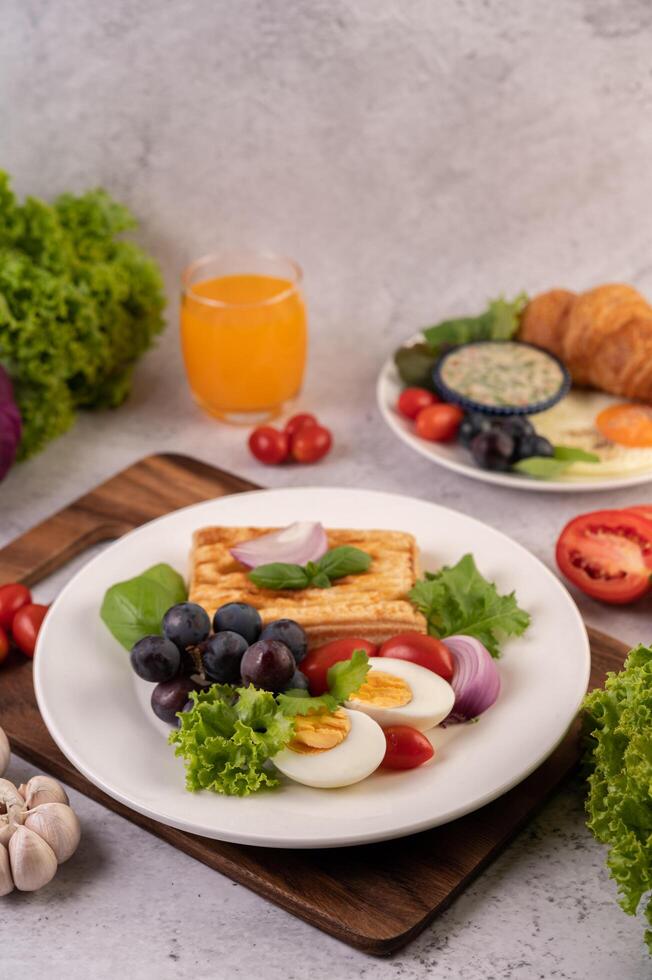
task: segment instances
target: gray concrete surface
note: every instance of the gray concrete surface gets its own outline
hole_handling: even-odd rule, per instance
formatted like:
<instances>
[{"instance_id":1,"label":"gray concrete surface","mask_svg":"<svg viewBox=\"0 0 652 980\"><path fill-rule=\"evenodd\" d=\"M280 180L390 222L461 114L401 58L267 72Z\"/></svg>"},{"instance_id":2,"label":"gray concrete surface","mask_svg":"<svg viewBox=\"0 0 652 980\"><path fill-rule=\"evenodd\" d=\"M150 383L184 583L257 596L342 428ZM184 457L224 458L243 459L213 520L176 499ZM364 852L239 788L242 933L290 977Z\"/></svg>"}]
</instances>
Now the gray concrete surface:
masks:
<instances>
[{"instance_id":1,"label":"gray concrete surface","mask_svg":"<svg viewBox=\"0 0 652 980\"><path fill-rule=\"evenodd\" d=\"M503 529L552 566L552 544L564 520L583 509L651 500L650 489L557 497L499 491L437 469L402 446L383 426L374 406L374 379L386 354L417 327L447 314L479 310L488 296L560 285L582 288L607 280L629 280L652 295L651 41L652 7L644 0L591 0L444 2L201 0L83 3L78 0L5 0L0 35L0 164L14 175L17 191L45 196L100 183L129 204L141 220L139 238L162 262L170 299L168 332L139 368L133 397L120 411L84 416L69 434L12 473L0 488L0 544L118 469L150 451L183 451L273 486L311 481L408 492L458 508ZM643 978L650 974L640 924L618 911L601 850L584 830L580 790L574 785L563 791L497 863L418 941L391 961L377 963L328 939L86 800L78 799L85 830L83 848L48 892L4 901L0 918L0 976L130 977L294 977L511 978ZM338 440L333 455L312 470L261 468L246 454L243 431L221 427L194 407L183 379L177 337L176 287L184 262L210 249L242 243L273 248L297 257L305 267L311 331L310 369L300 405L323 414ZM586 620L631 642L650 638L650 606L614 612L580 599ZM57 590L55 581L40 592L47 599ZM13 773L21 778L26 766L17 759Z\"/></svg>"}]
</instances>

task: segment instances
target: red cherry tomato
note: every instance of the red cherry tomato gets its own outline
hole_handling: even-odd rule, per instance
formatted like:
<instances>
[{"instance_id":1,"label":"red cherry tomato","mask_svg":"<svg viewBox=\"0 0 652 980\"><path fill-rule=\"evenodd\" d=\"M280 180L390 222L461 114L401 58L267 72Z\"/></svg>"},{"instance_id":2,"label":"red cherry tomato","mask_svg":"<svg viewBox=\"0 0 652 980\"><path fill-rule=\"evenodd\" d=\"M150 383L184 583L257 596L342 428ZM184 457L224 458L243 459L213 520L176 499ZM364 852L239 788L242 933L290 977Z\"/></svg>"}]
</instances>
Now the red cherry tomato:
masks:
<instances>
[{"instance_id":1,"label":"red cherry tomato","mask_svg":"<svg viewBox=\"0 0 652 980\"><path fill-rule=\"evenodd\" d=\"M410 387L403 390L398 398L397 407L398 412L408 419L415 419L421 410L439 402L439 398L431 392L423 388L415 387Z\"/></svg>"},{"instance_id":2,"label":"red cherry tomato","mask_svg":"<svg viewBox=\"0 0 652 980\"><path fill-rule=\"evenodd\" d=\"M302 428L316 426L319 424L317 419L312 413L300 413L291 417L285 425L284 430L290 440Z\"/></svg>"},{"instance_id":3,"label":"red cherry tomato","mask_svg":"<svg viewBox=\"0 0 652 980\"><path fill-rule=\"evenodd\" d=\"M14 616L18 609L32 601L30 590L22 584L18 583L13 583L0 586L0 628L6 630L10 630Z\"/></svg>"},{"instance_id":4,"label":"red cherry tomato","mask_svg":"<svg viewBox=\"0 0 652 980\"><path fill-rule=\"evenodd\" d=\"M454 439L464 416L462 409L456 405L440 403L422 409L416 417L416 432L418 436L429 441L450 441Z\"/></svg>"},{"instance_id":5,"label":"red cherry tomato","mask_svg":"<svg viewBox=\"0 0 652 980\"><path fill-rule=\"evenodd\" d=\"M255 429L251 434L248 442L250 450L257 459L267 465L275 465L284 461L288 457L289 442L287 434L271 426L263 426Z\"/></svg>"},{"instance_id":6,"label":"red cherry tomato","mask_svg":"<svg viewBox=\"0 0 652 980\"><path fill-rule=\"evenodd\" d=\"M382 769L405 770L418 767L433 757L434 749L425 735L421 732L409 726L397 725L384 729L387 746L385 755L381 764Z\"/></svg>"},{"instance_id":7,"label":"red cherry tomato","mask_svg":"<svg viewBox=\"0 0 652 980\"><path fill-rule=\"evenodd\" d=\"M291 455L298 463L312 463L321 459L330 451L332 444L332 435L326 427L316 424L301 427L293 436L291 442Z\"/></svg>"},{"instance_id":8,"label":"red cherry tomato","mask_svg":"<svg viewBox=\"0 0 652 980\"><path fill-rule=\"evenodd\" d=\"M613 604L624 604L636 600L649 591L652 571L652 522L631 509L597 511L581 515L569 522L562 531L556 545L556 561L563 575L589 596Z\"/></svg>"},{"instance_id":9,"label":"red cherry tomato","mask_svg":"<svg viewBox=\"0 0 652 980\"><path fill-rule=\"evenodd\" d=\"M20 608L14 617L12 625L12 632L15 643L26 656L33 657L37 638L41 625L49 607L45 605L30 603Z\"/></svg>"},{"instance_id":10,"label":"red cherry tomato","mask_svg":"<svg viewBox=\"0 0 652 980\"><path fill-rule=\"evenodd\" d=\"M10 649L10 643L8 633L0 626L0 665L7 659Z\"/></svg>"},{"instance_id":11,"label":"red cherry tomato","mask_svg":"<svg viewBox=\"0 0 652 980\"><path fill-rule=\"evenodd\" d=\"M327 674L331 666L340 661L350 659L354 651L360 649L365 651L369 657L376 656L377 645L362 638L347 638L334 641L310 652L300 664L300 669L308 679L310 692L314 696L319 696L328 690Z\"/></svg>"},{"instance_id":12,"label":"red cherry tomato","mask_svg":"<svg viewBox=\"0 0 652 980\"><path fill-rule=\"evenodd\" d=\"M448 681L453 677L454 664L451 652L442 640L414 631L409 631L391 638L382 644L377 656L394 658L412 662L432 671Z\"/></svg>"}]
</instances>

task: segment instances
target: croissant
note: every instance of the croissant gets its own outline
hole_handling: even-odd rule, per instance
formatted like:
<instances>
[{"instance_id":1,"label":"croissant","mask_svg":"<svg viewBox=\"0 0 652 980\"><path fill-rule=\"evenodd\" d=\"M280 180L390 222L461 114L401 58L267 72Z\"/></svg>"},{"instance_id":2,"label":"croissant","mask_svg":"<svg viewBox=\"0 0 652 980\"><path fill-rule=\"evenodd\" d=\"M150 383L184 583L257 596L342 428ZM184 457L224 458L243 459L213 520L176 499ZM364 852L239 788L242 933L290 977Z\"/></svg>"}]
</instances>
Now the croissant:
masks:
<instances>
[{"instance_id":1,"label":"croissant","mask_svg":"<svg viewBox=\"0 0 652 980\"><path fill-rule=\"evenodd\" d=\"M522 315L519 333L519 338L555 353L568 369L575 385L599 389L612 394L652 404L652 307L635 288L622 284L607 284L579 294L562 289L554 289L536 296L528 303Z\"/></svg>"}]
</instances>

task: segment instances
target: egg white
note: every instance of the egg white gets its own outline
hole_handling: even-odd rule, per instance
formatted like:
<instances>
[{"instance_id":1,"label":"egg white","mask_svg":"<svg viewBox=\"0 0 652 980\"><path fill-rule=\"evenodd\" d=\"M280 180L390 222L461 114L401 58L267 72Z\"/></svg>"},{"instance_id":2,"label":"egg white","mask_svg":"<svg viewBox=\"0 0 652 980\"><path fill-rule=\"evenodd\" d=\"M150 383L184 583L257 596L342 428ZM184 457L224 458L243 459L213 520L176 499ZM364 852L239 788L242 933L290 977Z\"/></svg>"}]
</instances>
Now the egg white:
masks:
<instances>
[{"instance_id":1,"label":"egg white","mask_svg":"<svg viewBox=\"0 0 652 980\"><path fill-rule=\"evenodd\" d=\"M399 677L408 685L412 693L412 700L406 705L394 707L382 707L357 701L346 701L347 707L367 714L383 728L395 725L408 725L421 731L425 731L437 725L447 717L453 707L455 697L452 687L443 678L426 668L408 661L386 657L371 657L369 663L372 669Z\"/></svg>"},{"instance_id":2,"label":"egg white","mask_svg":"<svg viewBox=\"0 0 652 980\"><path fill-rule=\"evenodd\" d=\"M596 416L606 407L626 401L598 392L572 390L563 400L547 411L531 416L531 420L538 434L546 438L554 445L572 446L594 453L601 458L598 463L578 462L573 463L564 471L564 476L599 477L618 476L652 468L652 448L638 447L629 447L613 442L602 435L595 425Z\"/></svg>"},{"instance_id":3,"label":"egg white","mask_svg":"<svg viewBox=\"0 0 652 980\"><path fill-rule=\"evenodd\" d=\"M348 735L342 742L333 748L315 754L300 754L287 747L273 757L273 761L279 771L291 779L308 786L324 789L348 786L360 781L368 776L378 768L385 754L386 744L384 733L377 723L367 715L344 709L351 725Z\"/></svg>"}]
</instances>

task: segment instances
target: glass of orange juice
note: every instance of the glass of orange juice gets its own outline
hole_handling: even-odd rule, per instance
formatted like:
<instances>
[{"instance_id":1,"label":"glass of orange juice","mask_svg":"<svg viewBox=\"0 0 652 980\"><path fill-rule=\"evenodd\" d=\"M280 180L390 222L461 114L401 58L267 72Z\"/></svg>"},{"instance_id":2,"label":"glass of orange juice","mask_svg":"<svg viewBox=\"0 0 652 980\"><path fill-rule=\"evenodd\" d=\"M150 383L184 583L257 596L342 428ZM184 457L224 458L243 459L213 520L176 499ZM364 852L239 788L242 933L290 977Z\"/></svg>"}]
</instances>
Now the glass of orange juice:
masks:
<instances>
[{"instance_id":1,"label":"glass of orange juice","mask_svg":"<svg viewBox=\"0 0 652 980\"><path fill-rule=\"evenodd\" d=\"M249 424L267 420L278 414L286 403L297 395L301 387L307 353L307 319L301 290L302 270L294 261L270 253L240 250L208 255L192 263L183 273L181 307L181 341L187 376L195 400L209 413L226 421Z\"/></svg>"}]
</instances>

